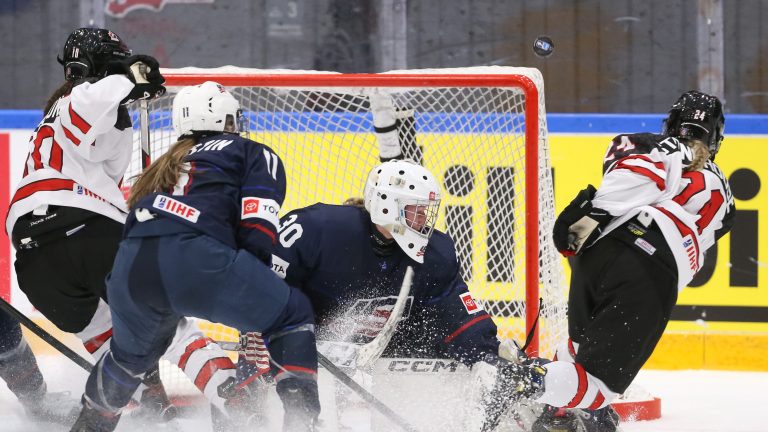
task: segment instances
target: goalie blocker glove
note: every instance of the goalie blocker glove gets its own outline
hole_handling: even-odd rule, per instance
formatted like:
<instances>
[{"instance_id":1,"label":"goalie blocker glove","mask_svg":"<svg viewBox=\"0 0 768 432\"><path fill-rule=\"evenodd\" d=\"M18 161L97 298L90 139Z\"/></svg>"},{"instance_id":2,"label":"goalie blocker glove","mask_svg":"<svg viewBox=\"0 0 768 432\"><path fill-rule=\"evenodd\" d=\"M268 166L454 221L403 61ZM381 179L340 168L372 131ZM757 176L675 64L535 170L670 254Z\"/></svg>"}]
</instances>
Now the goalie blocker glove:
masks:
<instances>
[{"instance_id":1,"label":"goalie blocker glove","mask_svg":"<svg viewBox=\"0 0 768 432\"><path fill-rule=\"evenodd\" d=\"M553 230L553 241L558 251L565 256L572 256L580 253L584 248L588 247L598 239L603 229L611 221L612 217L607 211L592 206L592 201L597 190L591 184L588 187L580 191L574 199L560 214L555 222Z\"/></svg>"},{"instance_id":2,"label":"goalie blocker glove","mask_svg":"<svg viewBox=\"0 0 768 432\"><path fill-rule=\"evenodd\" d=\"M156 59L148 55L134 55L124 59L112 61L107 65L106 75L123 74L136 85L126 98L121 101L122 104L127 104L138 100L153 99L162 96L167 91L163 85L165 81L164 77L160 74L159 65Z\"/></svg>"}]
</instances>

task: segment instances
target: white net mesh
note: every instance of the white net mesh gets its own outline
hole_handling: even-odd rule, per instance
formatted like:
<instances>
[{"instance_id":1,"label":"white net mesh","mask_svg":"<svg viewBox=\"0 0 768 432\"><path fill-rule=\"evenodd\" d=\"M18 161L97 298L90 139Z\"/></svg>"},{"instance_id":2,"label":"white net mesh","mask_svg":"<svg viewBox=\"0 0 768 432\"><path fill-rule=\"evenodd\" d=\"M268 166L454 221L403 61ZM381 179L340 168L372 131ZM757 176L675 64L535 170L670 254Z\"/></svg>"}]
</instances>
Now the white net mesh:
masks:
<instances>
[{"instance_id":1,"label":"white net mesh","mask_svg":"<svg viewBox=\"0 0 768 432\"><path fill-rule=\"evenodd\" d=\"M526 68L488 67L435 70L405 71L372 75L350 75L308 72L266 71L233 68L165 70L169 94L149 104L149 126L153 160L175 143L171 122L171 102L179 86L211 80L224 84L240 102L248 121L249 137L270 146L284 161L288 180L287 196L282 212L319 202L340 203L351 197L360 197L368 171L379 162L379 148L373 128L368 95L389 95L401 117L401 147L405 155L430 169L442 184L444 197L437 226L455 240L461 271L471 291L495 319L502 338L514 338L522 343L526 335L526 302L536 311L536 288L542 301L539 342L542 355L551 356L557 342L565 337L566 291L561 261L552 244L551 233L555 212L544 104L543 82L539 70ZM537 172L526 172L526 155L538 146L538 153ZM140 173L139 134L136 135L136 154L128 175ZM206 331L215 339L220 339L221 326L206 323ZM526 272L536 271L538 265L538 280L528 280ZM537 229L529 229L531 218L538 223ZM237 332L227 329L231 340ZM535 211L526 222L527 210Z\"/></svg>"}]
</instances>

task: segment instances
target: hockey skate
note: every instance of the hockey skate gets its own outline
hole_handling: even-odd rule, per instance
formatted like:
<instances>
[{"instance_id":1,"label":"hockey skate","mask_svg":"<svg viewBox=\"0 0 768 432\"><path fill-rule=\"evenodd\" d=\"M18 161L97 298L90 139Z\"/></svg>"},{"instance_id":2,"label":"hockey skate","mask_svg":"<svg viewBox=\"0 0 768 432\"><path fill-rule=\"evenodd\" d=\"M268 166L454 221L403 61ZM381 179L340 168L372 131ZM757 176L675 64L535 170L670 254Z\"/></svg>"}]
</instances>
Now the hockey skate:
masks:
<instances>
[{"instance_id":1,"label":"hockey skate","mask_svg":"<svg viewBox=\"0 0 768 432\"><path fill-rule=\"evenodd\" d=\"M146 373L144 381L146 388L142 390L137 409L131 413L131 417L157 421L163 423L171 421L178 416L178 411L171 401L160 378L159 368L155 367Z\"/></svg>"},{"instance_id":2,"label":"hockey skate","mask_svg":"<svg viewBox=\"0 0 768 432\"><path fill-rule=\"evenodd\" d=\"M169 398L163 386L152 385L143 390L137 408L130 414L132 418L142 418L148 420L152 420L160 422L168 422L178 417L178 411Z\"/></svg>"},{"instance_id":3,"label":"hockey skate","mask_svg":"<svg viewBox=\"0 0 768 432\"><path fill-rule=\"evenodd\" d=\"M55 423L70 425L74 422L78 415L80 407L80 403L67 392L46 392L43 385L43 393L35 397L23 397L19 399L24 408L29 418L35 421Z\"/></svg>"},{"instance_id":4,"label":"hockey skate","mask_svg":"<svg viewBox=\"0 0 768 432\"><path fill-rule=\"evenodd\" d=\"M293 379L287 379L277 383L277 392L281 399L284 407L283 432L314 432L318 431L318 418L320 410L317 386L305 381Z\"/></svg>"},{"instance_id":5,"label":"hockey skate","mask_svg":"<svg viewBox=\"0 0 768 432\"><path fill-rule=\"evenodd\" d=\"M211 404L211 413L212 425L214 432L227 432L263 430L266 426L265 411L265 406L269 384L264 378L260 377L236 391L233 386L230 390L222 390L226 393L231 392L225 403L226 412ZM223 387L228 387L231 383L226 383Z\"/></svg>"},{"instance_id":6,"label":"hockey skate","mask_svg":"<svg viewBox=\"0 0 768 432\"><path fill-rule=\"evenodd\" d=\"M597 410L573 409L568 409L546 406L543 412L533 425L532 432L618 432L619 417L615 410L610 406Z\"/></svg>"},{"instance_id":7,"label":"hockey skate","mask_svg":"<svg viewBox=\"0 0 768 432\"><path fill-rule=\"evenodd\" d=\"M120 414L115 414L101 411L93 407L86 401L83 401L82 409L79 416L70 430L70 432L112 432L116 427L120 418Z\"/></svg>"}]
</instances>

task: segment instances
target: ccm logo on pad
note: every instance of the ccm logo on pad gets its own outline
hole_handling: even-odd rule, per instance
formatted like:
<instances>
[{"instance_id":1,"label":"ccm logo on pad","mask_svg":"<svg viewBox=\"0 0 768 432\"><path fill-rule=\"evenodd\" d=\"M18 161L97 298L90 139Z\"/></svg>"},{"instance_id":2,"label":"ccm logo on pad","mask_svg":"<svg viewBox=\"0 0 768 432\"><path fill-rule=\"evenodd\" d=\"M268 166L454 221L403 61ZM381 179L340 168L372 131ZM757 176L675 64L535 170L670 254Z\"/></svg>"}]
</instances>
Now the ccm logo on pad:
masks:
<instances>
[{"instance_id":1,"label":"ccm logo on pad","mask_svg":"<svg viewBox=\"0 0 768 432\"><path fill-rule=\"evenodd\" d=\"M256 218L265 220L271 224L277 229L279 225L279 219L278 214L280 210L280 206L275 200L255 197L242 197L241 214L241 219Z\"/></svg>"},{"instance_id":2,"label":"ccm logo on pad","mask_svg":"<svg viewBox=\"0 0 768 432\"><path fill-rule=\"evenodd\" d=\"M483 309L472 297L470 293L464 293L459 296L465 308L469 314L473 314Z\"/></svg>"}]
</instances>

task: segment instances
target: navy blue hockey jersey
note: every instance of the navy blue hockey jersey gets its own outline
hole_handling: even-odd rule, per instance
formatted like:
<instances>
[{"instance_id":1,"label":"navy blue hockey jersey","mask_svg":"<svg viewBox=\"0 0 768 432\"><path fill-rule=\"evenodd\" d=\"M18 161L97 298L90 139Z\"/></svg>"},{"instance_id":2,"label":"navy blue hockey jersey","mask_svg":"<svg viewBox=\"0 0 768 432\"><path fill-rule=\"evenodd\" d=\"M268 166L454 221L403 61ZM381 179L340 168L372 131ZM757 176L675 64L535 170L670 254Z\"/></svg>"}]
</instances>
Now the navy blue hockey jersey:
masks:
<instances>
[{"instance_id":1,"label":"navy blue hockey jersey","mask_svg":"<svg viewBox=\"0 0 768 432\"><path fill-rule=\"evenodd\" d=\"M284 168L280 159L269 147L234 134L218 134L202 138L185 158L185 169L173 190L149 195L141 199L134 207L147 209L156 215L174 220L212 237L234 248L247 250L268 263L275 243L279 221L278 213L285 197L286 181ZM126 225L127 233L136 222L135 212L131 212Z\"/></svg>"},{"instance_id":2,"label":"navy blue hockey jersey","mask_svg":"<svg viewBox=\"0 0 768 432\"><path fill-rule=\"evenodd\" d=\"M453 241L444 233L435 231L430 239L423 264L418 264L395 246L391 254L382 257L374 251L371 237L374 227L367 212L361 207L317 204L288 213L281 220L278 245L273 256L273 269L290 285L301 289L312 301L318 325L318 340L326 340L365 343L375 337L386 322L399 292L407 266L415 268L410 297L396 332L384 356L449 357L471 364L487 353L498 354L497 329L491 318L472 298L460 274Z\"/></svg>"}]
</instances>

